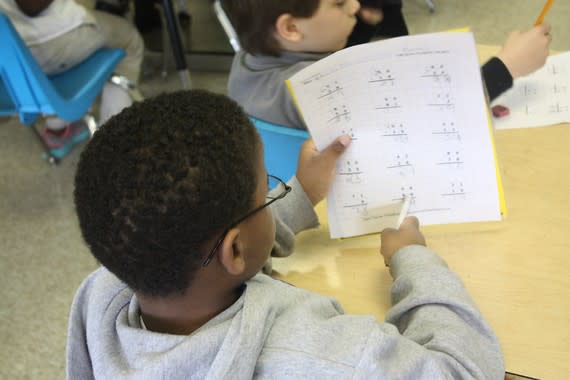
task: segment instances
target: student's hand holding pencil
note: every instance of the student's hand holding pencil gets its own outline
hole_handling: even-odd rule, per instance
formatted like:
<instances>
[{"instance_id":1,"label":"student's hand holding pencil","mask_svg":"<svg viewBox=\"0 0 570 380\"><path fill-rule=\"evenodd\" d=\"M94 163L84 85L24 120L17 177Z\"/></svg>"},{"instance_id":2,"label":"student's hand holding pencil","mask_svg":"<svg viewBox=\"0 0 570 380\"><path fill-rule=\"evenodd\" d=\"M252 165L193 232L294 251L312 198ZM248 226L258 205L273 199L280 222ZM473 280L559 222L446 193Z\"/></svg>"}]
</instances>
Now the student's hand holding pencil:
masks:
<instances>
[{"instance_id":1,"label":"student's hand holding pencil","mask_svg":"<svg viewBox=\"0 0 570 380\"><path fill-rule=\"evenodd\" d=\"M426 246L426 242L424 237L419 228L419 220L415 217L406 217L398 229L386 228L381 233L381 247L380 251L384 259L386 266L390 266L390 262L393 255L400 249L410 245L421 245Z\"/></svg>"},{"instance_id":2,"label":"student's hand holding pencil","mask_svg":"<svg viewBox=\"0 0 570 380\"><path fill-rule=\"evenodd\" d=\"M547 0L541 12L536 20L534 24L535 26L539 25L543 23L544 19L548 13L554 2L554 0Z\"/></svg>"},{"instance_id":3,"label":"student's hand holding pencil","mask_svg":"<svg viewBox=\"0 0 570 380\"><path fill-rule=\"evenodd\" d=\"M510 33L501 50L497 56L505 65L514 79L520 77L530 74L540 68L544 65L549 54L549 48L552 38L550 34L551 26L543 23L526 31L514 31Z\"/></svg>"}]
</instances>

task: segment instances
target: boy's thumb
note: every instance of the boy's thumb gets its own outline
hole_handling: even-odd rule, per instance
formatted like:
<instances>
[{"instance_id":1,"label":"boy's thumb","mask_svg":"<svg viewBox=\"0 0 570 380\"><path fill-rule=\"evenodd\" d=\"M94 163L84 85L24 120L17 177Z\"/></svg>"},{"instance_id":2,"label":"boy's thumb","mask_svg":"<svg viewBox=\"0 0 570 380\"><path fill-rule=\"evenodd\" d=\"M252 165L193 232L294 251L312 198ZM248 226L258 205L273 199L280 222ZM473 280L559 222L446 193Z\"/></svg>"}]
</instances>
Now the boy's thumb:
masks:
<instances>
[{"instance_id":1,"label":"boy's thumb","mask_svg":"<svg viewBox=\"0 0 570 380\"><path fill-rule=\"evenodd\" d=\"M407 216L401 224L400 227L400 229L408 229L412 228L417 229L419 228L419 220L417 217L413 216Z\"/></svg>"},{"instance_id":2,"label":"boy's thumb","mask_svg":"<svg viewBox=\"0 0 570 380\"><path fill-rule=\"evenodd\" d=\"M333 158L336 161L337 158L344 153L347 148L350 144L351 140L349 135L343 135L336 138L328 147L323 150L322 155Z\"/></svg>"}]
</instances>

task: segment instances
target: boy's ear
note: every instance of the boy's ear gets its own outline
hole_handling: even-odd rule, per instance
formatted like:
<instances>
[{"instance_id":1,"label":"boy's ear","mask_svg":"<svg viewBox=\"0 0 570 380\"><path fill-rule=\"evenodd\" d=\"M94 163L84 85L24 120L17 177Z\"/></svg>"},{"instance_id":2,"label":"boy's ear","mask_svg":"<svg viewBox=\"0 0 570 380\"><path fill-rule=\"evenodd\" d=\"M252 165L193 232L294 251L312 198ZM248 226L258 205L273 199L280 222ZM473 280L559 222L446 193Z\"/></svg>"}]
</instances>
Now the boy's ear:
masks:
<instances>
[{"instance_id":1,"label":"boy's ear","mask_svg":"<svg viewBox=\"0 0 570 380\"><path fill-rule=\"evenodd\" d=\"M239 228L232 228L227 233L219 249L219 257L222 265L229 274L235 276L240 276L246 270L246 266L242 243L240 237L240 232Z\"/></svg>"},{"instance_id":2,"label":"boy's ear","mask_svg":"<svg viewBox=\"0 0 570 380\"><path fill-rule=\"evenodd\" d=\"M301 31L298 27L296 18L289 13L285 13L280 15L277 19L275 25L275 29L277 37L289 42L298 42L304 37Z\"/></svg>"}]
</instances>

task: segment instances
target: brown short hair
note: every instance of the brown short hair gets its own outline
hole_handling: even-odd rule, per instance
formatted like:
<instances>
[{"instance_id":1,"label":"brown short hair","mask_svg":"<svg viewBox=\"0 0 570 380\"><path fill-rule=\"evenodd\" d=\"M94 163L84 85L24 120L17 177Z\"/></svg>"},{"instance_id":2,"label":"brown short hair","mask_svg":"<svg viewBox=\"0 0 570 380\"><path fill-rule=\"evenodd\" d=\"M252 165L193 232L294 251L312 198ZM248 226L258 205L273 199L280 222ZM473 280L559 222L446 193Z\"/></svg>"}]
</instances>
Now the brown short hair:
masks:
<instances>
[{"instance_id":1,"label":"brown short hair","mask_svg":"<svg viewBox=\"0 0 570 380\"><path fill-rule=\"evenodd\" d=\"M288 13L296 17L309 18L316 12L320 4L320 0L223 0L223 7L227 14L238 35L241 46L246 51L252 54L259 54L276 56L280 56L281 48L273 33L276 21L280 15Z\"/></svg>"}]
</instances>

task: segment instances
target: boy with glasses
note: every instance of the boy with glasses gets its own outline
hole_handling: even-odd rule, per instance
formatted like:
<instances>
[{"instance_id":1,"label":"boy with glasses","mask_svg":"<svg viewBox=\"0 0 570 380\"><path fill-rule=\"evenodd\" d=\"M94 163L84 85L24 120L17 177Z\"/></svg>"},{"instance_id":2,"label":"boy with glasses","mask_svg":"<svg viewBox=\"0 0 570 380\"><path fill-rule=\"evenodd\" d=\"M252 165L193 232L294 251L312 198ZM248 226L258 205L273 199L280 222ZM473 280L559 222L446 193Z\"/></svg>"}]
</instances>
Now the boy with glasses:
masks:
<instances>
[{"instance_id":1,"label":"boy with glasses","mask_svg":"<svg viewBox=\"0 0 570 380\"><path fill-rule=\"evenodd\" d=\"M71 379L102 378L164 379L339 378L498 378L504 369L498 341L470 299L463 285L436 254L427 249L416 218L408 218L399 230L383 231L381 252L396 281L391 293L395 303L385 324L366 316L346 316L336 301L294 287L259 273L270 254L285 255L292 252L295 234L319 223L312 206L324 198L330 185L335 163L351 140L343 135L321 153L308 141L301 150L297 175L286 183L265 173L262 142L246 114L229 98L200 90L167 94L135 104L114 117L96 133L80 157L75 182L75 202L82 234L89 248L103 267L91 274L79 288L72 306L67 348L67 377ZM274 180L277 187L268 191Z\"/></svg>"}]
</instances>

